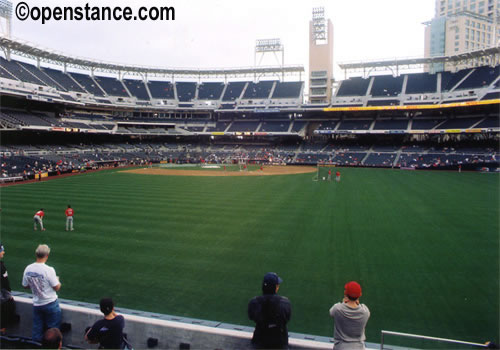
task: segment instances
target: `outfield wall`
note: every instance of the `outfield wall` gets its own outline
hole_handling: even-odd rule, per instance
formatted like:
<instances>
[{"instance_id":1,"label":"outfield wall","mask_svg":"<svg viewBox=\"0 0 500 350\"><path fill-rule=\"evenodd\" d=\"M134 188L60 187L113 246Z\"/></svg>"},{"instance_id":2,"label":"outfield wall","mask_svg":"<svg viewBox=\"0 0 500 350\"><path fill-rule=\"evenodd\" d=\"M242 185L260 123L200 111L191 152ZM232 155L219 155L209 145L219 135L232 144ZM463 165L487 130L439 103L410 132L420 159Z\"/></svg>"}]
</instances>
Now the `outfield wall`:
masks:
<instances>
[{"instance_id":1,"label":"outfield wall","mask_svg":"<svg viewBox=\"0 0 500 350\"><path fill-rule=\"evenodd\" d=\"M116 312L125 316L125 327L124 331L135 349L147 349L148 338L154 338L158 340L157 349L176 349L180 348L201 349L244 349L251 348L251 340L253 328L222 323L213 321L199 320L145 312L120 308L116 307ZM97 348L97 345L90 345L84 341L84 330L103 317L98 305L59 299L62 312L62 322L70 324L72 328L63 334L63 345L87 348ZM32 294L13 292L16 303L17 312L20 316L20 323L14 327L8 328L5 334L31 338L32 320ZM333 343L331 338L290 333L290 349L332 349Z\"/></svg>"}]
</instances>

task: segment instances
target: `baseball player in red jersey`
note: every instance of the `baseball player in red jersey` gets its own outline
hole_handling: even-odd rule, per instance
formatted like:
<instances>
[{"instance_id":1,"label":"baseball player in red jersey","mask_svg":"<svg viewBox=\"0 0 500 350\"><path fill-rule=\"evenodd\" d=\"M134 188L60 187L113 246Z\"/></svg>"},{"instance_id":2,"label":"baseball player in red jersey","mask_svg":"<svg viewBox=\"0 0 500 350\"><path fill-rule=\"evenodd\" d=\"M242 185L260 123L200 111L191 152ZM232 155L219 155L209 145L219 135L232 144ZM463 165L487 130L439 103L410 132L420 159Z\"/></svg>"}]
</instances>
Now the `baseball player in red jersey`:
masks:
<instances>
[{"instance_id":1,"label":"baseball player in red jersey","mask_svg":"<svg viewBox=\"0 0 500 350\"><path fill-rule=\"evenodd\" d=\"M341 175L339 171L337 171L336 174L336 181L339 182L340 182L340 177Z\"/></svg>"},{"instance_id":2,"label":"baseball player in red jersey","mask_svg":"<svg viewBox=\"0 0 500 350\"><path fill-rule=\"evenodd\" d=\"M36 232L37 228L37 223L40 227L41 231L45 231L45 229L43 226L44 209L42 207L40 210L35 213L33 220L34 218L34 229Z\"/></svg>"},{"instance_id":3,"label":"baseball player in red jersey","mask_svg":"<svg viewBox=\"0 0 500 350\"><path fill-rule=\"evenodd\" d=\"M331 181L332 172L330 168L328 171L328 176L327 180L330 181Z\"/></svg>"},{"instance_id":4,"label":"baseball player in red jersey","mask_svg":"<svg viewBox=\"0 0 500 350\"><path fill-rule=\"evenodd\" d=\"M69 204L66 210L65 209L66 221L66 231L70 230L72 231L74 230L73 225L73 219L74 211Z\"/></svg>"}]
</instances>

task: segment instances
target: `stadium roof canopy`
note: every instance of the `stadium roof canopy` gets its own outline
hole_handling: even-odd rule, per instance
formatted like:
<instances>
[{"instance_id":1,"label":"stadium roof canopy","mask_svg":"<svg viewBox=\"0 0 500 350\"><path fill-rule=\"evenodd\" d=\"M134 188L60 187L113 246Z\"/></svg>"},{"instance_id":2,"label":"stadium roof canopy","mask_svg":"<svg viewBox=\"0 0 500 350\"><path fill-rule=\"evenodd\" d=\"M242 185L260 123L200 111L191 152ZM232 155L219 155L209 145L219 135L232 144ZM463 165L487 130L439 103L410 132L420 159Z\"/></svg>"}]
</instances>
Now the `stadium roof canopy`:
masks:
<instances>
[{"instance_id":1,"label":"stadium roof canopy","mask_svg":"<svg viewBox=\"0 0 500 350\"><path fill-rule=\"evenodd\" d=\"M127 74L146 76L166 76L173 77L177 76L198 78L237 77L253 76L257 78L264 76L302 75L305 71L302 65L265 66L261 67L219 68L207 69L177 68L163 68L121 64L105 62L92 59L71 56L51 50L39 48L30 43L16 39L0 36L0 46L4 51L7 58L12 54L31 59L36 60L38 65L41 61L52 64L64 66L64 71L68 67L92 71L98 71L110 73L116 73L120 75Z\"/></svg>"},{"instance_id":2,"label":"stadium roof canopy","mask_svg":"<svg viewBox=\"0 0 500 350\"><path fill-rule=\"evenodd\" d=\"M495 65L499 63L500 59L500 47L491 47L485 49L477 50L450 56L441 56L422 58L412 58L390 59L366 62L367 61L339 63L339 67L346 73L350 71L362 71L366 73L375 70L391 70L394 74L398 75L400 69L404 68L408 69L419 68L425 65L444 63L459 65L474 62L478 62L480 58L487 58L491 65Z\"/></svg>"}]
</instances>

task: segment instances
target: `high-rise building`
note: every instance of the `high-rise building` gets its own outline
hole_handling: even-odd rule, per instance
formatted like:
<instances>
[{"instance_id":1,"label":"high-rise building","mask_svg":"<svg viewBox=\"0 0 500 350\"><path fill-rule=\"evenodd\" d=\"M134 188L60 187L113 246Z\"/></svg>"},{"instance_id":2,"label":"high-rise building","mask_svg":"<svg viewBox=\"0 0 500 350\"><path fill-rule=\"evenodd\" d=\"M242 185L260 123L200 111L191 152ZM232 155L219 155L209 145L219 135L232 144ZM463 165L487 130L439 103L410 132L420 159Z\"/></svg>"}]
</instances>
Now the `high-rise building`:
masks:
<instances>
[{"instance_id":1,"label":"high-rise building","mask_svg":"<svg viewBox=\"0 0 500 350\"><path fill-rule=\"evenodd\" d=\"M333 71L333 26L331 20L325 18L324 8L313 8L313 17L310 22L309 39L309 103L330 103L332 95Z\"/></svg>"},{"instance_id":2,"label":"high-rise building","mask_svg":"<svg viewBox=\"0 0 500 350\"><path fill-rule=\"evenodd\" d=\"M500 0L436 0L435 17L431 20L425 23L425 57L450 56L491 47L498 46L500 37ZM435 64L427 67L427 70L432 72L467 68L469 66L464 65L440 64ZM473 62L474 65L478 65L487 64L484 58L478 58L477 62Z\"/></svg>"}]
</instances>

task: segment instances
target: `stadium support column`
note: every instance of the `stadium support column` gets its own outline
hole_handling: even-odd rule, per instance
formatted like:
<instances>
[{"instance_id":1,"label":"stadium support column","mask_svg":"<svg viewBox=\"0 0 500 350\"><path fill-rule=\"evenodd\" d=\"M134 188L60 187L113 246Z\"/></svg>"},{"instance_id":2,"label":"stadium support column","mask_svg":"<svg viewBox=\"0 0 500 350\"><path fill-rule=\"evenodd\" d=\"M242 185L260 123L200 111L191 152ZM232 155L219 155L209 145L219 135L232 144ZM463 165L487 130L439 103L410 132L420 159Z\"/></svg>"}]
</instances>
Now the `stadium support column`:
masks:
<instances>
[{"instance_id":1,"label":"stadium support column","mask_svg":"<svg viewBox=\"0 0 500 350\"><path fill-rule=\"evenodd\" d=\"M309 26L309 103L330 103L332 96L333 68L333 26L331 20L325 18L324 8L313 8L313 16Z\"/></svg>"}]
</instances>

